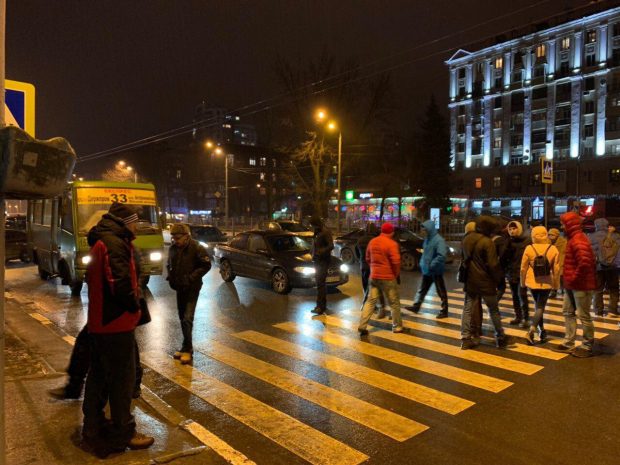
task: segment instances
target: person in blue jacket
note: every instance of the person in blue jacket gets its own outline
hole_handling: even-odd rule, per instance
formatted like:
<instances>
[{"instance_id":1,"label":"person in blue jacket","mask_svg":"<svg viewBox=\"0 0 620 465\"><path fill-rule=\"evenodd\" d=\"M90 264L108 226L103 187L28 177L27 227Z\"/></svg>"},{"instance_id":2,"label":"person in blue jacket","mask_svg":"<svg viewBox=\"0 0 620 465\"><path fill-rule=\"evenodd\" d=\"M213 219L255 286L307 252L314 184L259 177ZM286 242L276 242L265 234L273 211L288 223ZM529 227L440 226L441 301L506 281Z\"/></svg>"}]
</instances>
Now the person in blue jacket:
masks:
<instances>
[{"instance_id":1,"label":"person in blue jacket","mask_svg":"<svg viewBox=\"0 0 620 465\"><path fill-rule=\"evenodd\" d=\"M441 300L441 312L435 317L439 319L448 317L448 298L444 278L447 247L444 238L436 231L434 220L427 220L422 225L422 232L427 234L423 244L423 251L420 261L420 268L422 272L422 280L414 301L413 305L404 308L418 314L421 307L422 303L432 284L435 284L436 291Z\"/></svg>"}]
</instances>

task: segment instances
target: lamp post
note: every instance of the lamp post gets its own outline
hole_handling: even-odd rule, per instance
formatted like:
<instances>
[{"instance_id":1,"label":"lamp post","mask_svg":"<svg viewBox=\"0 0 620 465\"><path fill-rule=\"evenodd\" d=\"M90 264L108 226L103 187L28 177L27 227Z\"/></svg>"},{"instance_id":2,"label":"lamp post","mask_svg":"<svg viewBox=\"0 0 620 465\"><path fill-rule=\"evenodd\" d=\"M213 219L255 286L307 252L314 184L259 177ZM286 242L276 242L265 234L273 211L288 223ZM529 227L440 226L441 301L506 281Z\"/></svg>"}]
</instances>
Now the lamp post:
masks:
<instances>
[{"instance_id":1,"label":"lamp post","mask_svg":"<svg viewBox=\"0 0 620 465\"><path fill-rule=\"evenodd\" d=\"M342 132L334 121L329 121L326 128L330 131L334 131L338 130L338 154L337 177L337 232L341 232L341 224L340 220L341 210L341 188L342 158ZM315 115L317 121L322 122L327 119L327 111L323 109L318 109Z\"/></svg>"},{"instance_id":2,"label":"lamp post","mask_svg":"<svg viewBox=\"0 0 620 465\"><path fill-rule=\"evenodd\" d=\"M220 147L216 147L214 151L217 155L224 154L225 178L225 224L228 225L229 211L228 175L228 155L224 153Z\"/></svg>"},{"instance_id":3,"label":"lamp post","mask_svg":"<svg viewBox=\"0 0 620 465\"><path fill-rule=\"evenodd\" d=\"M127 166L127 168L126 168L128 172L133 172L134 176L134 182L137 183L138 181L138 175L136 170L131 166Z\"/></svg>"}]
</instances>

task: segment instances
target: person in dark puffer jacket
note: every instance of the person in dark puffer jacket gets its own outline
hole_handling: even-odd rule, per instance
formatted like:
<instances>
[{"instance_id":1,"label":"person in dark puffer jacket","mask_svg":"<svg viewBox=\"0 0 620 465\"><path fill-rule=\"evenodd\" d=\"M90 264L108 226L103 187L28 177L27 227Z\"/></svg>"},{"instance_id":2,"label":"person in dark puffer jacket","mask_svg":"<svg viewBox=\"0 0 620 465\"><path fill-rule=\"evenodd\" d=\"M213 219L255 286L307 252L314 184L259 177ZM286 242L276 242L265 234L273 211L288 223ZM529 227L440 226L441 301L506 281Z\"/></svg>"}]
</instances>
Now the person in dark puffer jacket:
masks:
<instances>
[{"instance_id":1,"label":"person in dark puffer jacket","mask_svg":"<svg viewBox=\"0 0 620 465\"><path fill-rule=\"evenodd\" d=\"M194 315L202 284L202 277L212 268L206 249L195 240L191 238L189 226L182 224L174 224L171 229L171 235L173 242L170 248L167 264L167 279L171 288L176 291L178 314L183 335L183 341L181 349L175 352L173 358L180 360L182 364L189 364L193 357L193 343L192 338Z\"/></svg>"},{"instance_id":2,"label":"person in dark puffer jacket","mask_svg":"<svg viewBox=\"0 0 620 465\"><path fill-rule=\"evenodd\" d=\"M506 250L501 258L501 262L507 277L511 290L515 318L508 323L511 325L519 325L524 328L528 328L529 312L529 304L527 292L527 288L520 285L520 270L522 258L525 250L532 242L528 236L523 234L523 227L521 223L513 220L509 222L507 227L510 238Z\"/></svg>"},{"instance_id":3,"label":"person in dark puffer jacket","mask_svg":"<svg viewBox=\"0 0 620 465\"><path fill-rule=\"evenodd\" d=\"M560 219L565 231L568 241L566 248L563 274L566 293L563 302L563 309L566 331L564 341L554 349L558 351L572 354L577 357L589 357L593 355L594 336L594 327L590 313L593 291L597 288L596 273L596 260L589 240L582 230L581 219L575 212L569 212L562 215ZM576 327L576 316L580 319L583 329L584 342L582 347L575 349Z\"/></svg>"},{"instance_id":4,"label":"person in dark puffer jacket","mask_svg":"<svg viewBox=\"0 0 620 465\"><path fill-rule=\"evenodd\" d=\"M463 240L462 249L463 260L469 262L466 281L464 285L465 301L462 317L462 327L461 331L462 341L461 348L465 350L475 347L477 343L472 338L471 316L478 303L482 298L487 306L491 320L495 329L496 345L502 349L510 343L510 338L505 334L502 326L498 303L498 290L504 279L504 274L499 262L495 245L490 237L497 227L497 223L494 218L487 216L479 216L476 220L476 232L467 234Z\"/></svg>"},{"instance_id":5,"label":"person in dark puffer jacket","mask_svg":"<svg viewBox=\"0 0 620 465\"><path fill-rule=\"evenodd\" d=\"M135 237L138 215L127 205L114 203L89 235L89 239L93 245L90 251L91 260L87 272L88 294L88 333L91 361L86 384L83 408L84 417L83 432L84 441L103 455L117 450L146 448L153 444L154 439L137 432L135 422L130 410L136 375L135 358L136 345L134 332L141 315L139 300L140 292L132 242ZM107 425L103 408L109 400L112 421Z\"/></svg>"}]
</instances>

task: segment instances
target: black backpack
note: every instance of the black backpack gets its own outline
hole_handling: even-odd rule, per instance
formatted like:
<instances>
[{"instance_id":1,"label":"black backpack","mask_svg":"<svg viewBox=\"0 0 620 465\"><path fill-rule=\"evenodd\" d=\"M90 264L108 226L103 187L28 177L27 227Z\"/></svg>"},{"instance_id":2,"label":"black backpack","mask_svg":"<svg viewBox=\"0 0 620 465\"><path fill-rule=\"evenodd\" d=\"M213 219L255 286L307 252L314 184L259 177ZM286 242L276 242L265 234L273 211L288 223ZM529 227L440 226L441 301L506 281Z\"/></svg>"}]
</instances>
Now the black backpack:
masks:
<instances>
[{"instance_id":1,"label":"black backpack","mask_svg":"<svg viewBox=\"0 0 620 465\"><path fill-rule=\"evenodd\" d=\"M536 251L535 247L532 245L536 255L532 264L532 267L535 277L546 277L551 276L551 266L547 257L547 253L551 246L550 244L543 255L539 255Z\"/></svg>"}]
</instances>

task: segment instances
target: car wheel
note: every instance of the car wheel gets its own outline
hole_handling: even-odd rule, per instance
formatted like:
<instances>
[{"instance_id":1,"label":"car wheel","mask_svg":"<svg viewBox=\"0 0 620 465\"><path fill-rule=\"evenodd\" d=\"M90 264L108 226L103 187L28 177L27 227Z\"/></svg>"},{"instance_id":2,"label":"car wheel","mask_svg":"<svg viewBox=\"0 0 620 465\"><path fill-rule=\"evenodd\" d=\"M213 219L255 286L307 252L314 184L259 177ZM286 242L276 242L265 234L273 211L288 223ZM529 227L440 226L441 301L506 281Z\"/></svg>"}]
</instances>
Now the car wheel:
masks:
<instances>
[{"instance_id":1,"label":"car wheel","mask_svg":"<svg viewBox=\"0 0 620 465\"><path fill-rule=\"evenodd\" d=\"M290 282L288 276L285 271L281 268L276 268L272 274L272 288L276 293L281 294L288 294L291 290Z\"/></svg>"},{"instance_id":2,"label":"car wheel","mask_svg":"<svg viewBox=\"0 0 620 465\"><path fill-rule=\"evenodd\" d=\"M220 264L220 272L222 279L226 282L232 282L235 278L236 276L233 271L230 262L227 260L222 260Z\"/></svg>"},{"instance_id":3,"label":"car wheel","mask_svg":"<svg viewBox=\"0 0 620 465\"><path fill-rule=\"evenodd\" d=\"M346 247L341 250L340 257L343 262L347 264L351 264L354 260L354 256L353 252L350 248Z\"/></svg>"},{"instance_id":4,"label":"car wheel","mask_svg":"<svg viewBox=\"0 0 620 465\"><path fill-rule=\"evenodd\" d=\"M79 296L81 292L83 285L83 281L81 280L75 280L70 283L71 294L73 296Z\"/></svg>"},{"instance_id":5,"label":"car wheel","mask_svg":"<svg viewBox=\"0 0 620 465\"><path fill-rule=\"evenodd\" d=\"M416 269L418 265L418 257L413 254L409 252L404 252L401 256L401 268L406 271L412 271Z\"/></svg>"}]
</instances>

